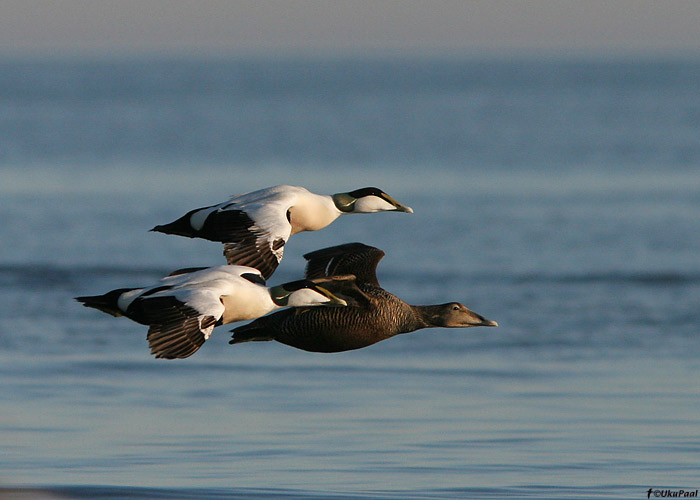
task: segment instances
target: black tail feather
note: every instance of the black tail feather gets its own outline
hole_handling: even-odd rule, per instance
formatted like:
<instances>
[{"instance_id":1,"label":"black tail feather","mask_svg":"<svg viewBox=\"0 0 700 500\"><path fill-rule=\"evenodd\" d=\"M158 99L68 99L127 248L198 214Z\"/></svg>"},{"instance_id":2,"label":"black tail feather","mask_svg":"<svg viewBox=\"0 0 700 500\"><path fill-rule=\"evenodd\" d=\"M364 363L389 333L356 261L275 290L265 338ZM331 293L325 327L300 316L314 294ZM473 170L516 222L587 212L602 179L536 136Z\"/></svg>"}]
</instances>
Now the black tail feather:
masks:
<instances>
[{"instance_id":1,"label":"black tail feather","mask_svg":"<svg viewBox=\"0 0 700 500\"><path fill-rule=\"evenodd\" d=\"M75 300L79 301L86 307L94 308L116 317L122 316L125 313L118 308L118 300L121 295L126 292L132 290L128 288L119 289L113 290L105 294L96 296L88 296L76 297Z\"/></svg>"},{"instance_id":2,"label":"black tail feather","mask_svg":"<svg viewBox=\"0 0 700 500\"><path fill-rule=\"evenodd\" d=\"M158 225L151 229L152 232L159 232L167 234L183 236L192 238L196 236L196 231L191 227L190 218L194 211L191 211L173 222L163 225Z\"/></svg>"},{"instance_id":3,"label":"black tail feather","mask_svg":"<svg viewBox=\"0 0 700 500\"><path fill-rule=\"evenodd\" d=\"M270 329L265 324L261 325L261 317L259 319L231 330L233 334L232 338L229 342L229 344L234 344L253 341L273 341L275 336L270 334Z\"/></svg>"}]
</instances>

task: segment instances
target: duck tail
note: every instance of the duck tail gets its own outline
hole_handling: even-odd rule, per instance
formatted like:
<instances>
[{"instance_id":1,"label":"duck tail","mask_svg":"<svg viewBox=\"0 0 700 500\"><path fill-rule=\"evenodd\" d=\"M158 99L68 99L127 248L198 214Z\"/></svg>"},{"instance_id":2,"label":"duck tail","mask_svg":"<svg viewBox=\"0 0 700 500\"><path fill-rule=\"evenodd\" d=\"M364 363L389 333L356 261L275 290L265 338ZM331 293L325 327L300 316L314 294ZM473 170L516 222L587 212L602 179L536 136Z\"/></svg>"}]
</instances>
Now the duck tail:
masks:
<instances>
[{"instance_id":1,"label":"duck tail","mask_svg":"<svg viewBox=\"0 0 700 500\"><path fill-rule=\"evenodd\" d=\"M150 231L155 232L159 232L167 234L189 237L195 237L195 231L192 227L190 221L191 216L195 211L191 211L178 219L170 223L153 227Z\"/></svg>"},{"instance_id":2,"label":"duck tail","mask_svg":"<svg viewBox=\"0 0 700 500\"><path fill-rule=\"evenodd\" d=\"M118 308L118 300L121 295L132 289L125 288L114 290L102 295L94 296L87 296L77 297L74 299L81 303L86 307L94 308L116 317L123 316L124 313Z\"/></svg>"},{"instance_id":3,"label":"duck tail","mask_svg":"<svg viewBox=\"0 0 700 500\"><path fill-rule=\"evenodd\" d=\"M260 325L259 320L257 320L247 324L236 328L230 331L234 334L228 344L235 344L254 341L270 341L274 340L274 336L270 335L269 330L264 325Z\"/></svg>"}]
</instances>

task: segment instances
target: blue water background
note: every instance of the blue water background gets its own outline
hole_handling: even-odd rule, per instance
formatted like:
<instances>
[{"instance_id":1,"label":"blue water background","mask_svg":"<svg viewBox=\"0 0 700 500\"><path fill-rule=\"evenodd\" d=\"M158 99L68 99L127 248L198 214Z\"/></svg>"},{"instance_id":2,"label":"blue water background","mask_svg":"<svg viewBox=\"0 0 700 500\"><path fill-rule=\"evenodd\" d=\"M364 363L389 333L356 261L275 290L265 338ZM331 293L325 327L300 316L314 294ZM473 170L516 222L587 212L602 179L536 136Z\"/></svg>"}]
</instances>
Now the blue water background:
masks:
<instances>
[{"instance_id":1,"label":"blue water background","mask_svg":"<svg viewBox=\"0 0 700 500\"><path fill-rule=\"evenodd\" d=\"M191 60L5 61L0 63L0 434L0 497L41 498L645 498L649 488L700 489L700 78L700 60L455 60L451 59ZM194 357L170 362L150 357L143 326L78 306L72 297L150 283L176 268L223 263L219 244L147 232L153 225L173 220L193 208L223 201L229 195L281 183L298 184L323 194L376 185L415 209L415 214L347 215L322 231L294 236L271 284L300 277L306 251L350 241L363 241L387 252L378 270L382 286L414 304L459 301L500 324L498 328L425 330L389 340L360 351L329 355L307 353L269 342L228 346L228 329L222 326Z\"/></svg>"}]
</instances>

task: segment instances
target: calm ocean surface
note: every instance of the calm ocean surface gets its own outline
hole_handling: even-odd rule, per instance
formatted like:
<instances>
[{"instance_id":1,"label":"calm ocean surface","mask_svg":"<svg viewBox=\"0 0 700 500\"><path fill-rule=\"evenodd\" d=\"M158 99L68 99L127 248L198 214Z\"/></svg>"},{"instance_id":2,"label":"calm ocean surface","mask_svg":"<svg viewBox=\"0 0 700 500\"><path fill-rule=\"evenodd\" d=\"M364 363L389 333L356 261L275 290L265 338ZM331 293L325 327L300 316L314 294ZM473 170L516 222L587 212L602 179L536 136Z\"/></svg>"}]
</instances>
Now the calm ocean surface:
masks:
<instances>
[{"instance_id":1,"label":"calm ocean surface","mask_svg":"<svg viewBox=\"0 0 700 500\"><path fill-rule=\"evenodd\" d=\"M700 60L474 61L392 59L299 61L252 60L75 62L0 62L0 499L286 499L647 498L648 489L696 491L700 484ZM221 202L229 195L281 183L302 185L323 194L376 185L415 209L415 213L344 217L322 231L297 235L288 243L285 259L270 284L301 277L305 251L357 240L386 250L378 273L382 286L414 304L459 301L500 324L499 328L423 330L358 351L331 355L305 353L272 342L228 346L230 328L220 327L200 351L187 360L159 361L149 355L143 326L81 307L72 297L150 283L179 267L223 264L220 245L147 232L195 207Z\"/></svg>"}]
</instances>

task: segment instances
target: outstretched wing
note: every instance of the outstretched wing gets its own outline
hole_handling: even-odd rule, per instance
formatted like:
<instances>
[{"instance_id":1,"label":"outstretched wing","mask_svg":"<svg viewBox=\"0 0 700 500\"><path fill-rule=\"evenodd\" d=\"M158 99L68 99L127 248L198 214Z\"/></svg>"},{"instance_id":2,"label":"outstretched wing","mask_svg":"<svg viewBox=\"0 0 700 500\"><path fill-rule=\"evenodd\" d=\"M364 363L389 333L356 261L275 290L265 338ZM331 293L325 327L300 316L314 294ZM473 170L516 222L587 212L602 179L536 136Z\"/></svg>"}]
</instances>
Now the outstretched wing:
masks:
<instances>
[{"instance_id":1,"label":"outstretched wing","mask_svg":"<svg viewBox=\"0 0 700 500\"><path fill-rule=\"evenodd\" d=\"M376 274L376 267L385 254L382 250L360 243L349 243L314 251L306 254L304 258L308 261L305 274L308 279L351 274L355 276L357 284L370 284L379 286Z\"/></svg>"},{"instance_id":2,"label":"outstretched wing","mask_svg":"<svg viewBox=\"0 0 700 500\"><path fill-rule=\"evenodd\" d=\"M243 265L259 269L266 279L270 277L278 266L283 256L284 245L291 231L291 227L283 215L271 221L269 217L263 220L254 220L260 218L258 210L247 211L226 207L209 213L205 220L203 225L196 235L203 238L224 243L223 255L229 265Z\"/></svg>"},{"instance_id":3,"label":"outstretched wing","mask_svg":"<svg viewBox=\"0 0 700 500\"><path fill-rule=\"evenodd\" d=\"M258 231L252 231L239 241L224 244L224 248L223 253L228 264L233 265L242 265L252 267L258 269L266 280L274 273L282 259L286 240L281 238L271 240L266 233Z\"/></svg>"},{"instance_id":4,"label":"outstretched wing","mask_svg":"<svg viewBox=\"0 0 700 500\"><path fill-rule=\"evenodd\" d=\"M223 252L228 264L249 266L260 270L266 279L270 277L283 257L284 246L291 234L292 229L289 220L289 209L294 203L300 193L306 190L289 186L277 186L234 197L227 202L190 211L184 216L170 224L155 226L152 231L206 239L225 243Z\"/></svg>"},{"instance_id":5,"label":"outstretched wing","mask_svg":"<svg viewBox=\"0 0 700 500\"><path fill-rule=\"evenodd\" d=\"M168 359L188 357L198 350L211 334L221 314L216 311L213 315L204 313L172 296L163 296L143 299L138 304L140 319L150 326L147 337L151 351L157 358L164 358Z\"/></svg>"},{"instance_id":6,"label":"outstretched wing","mask_svg":"<svg viewBox=\"0 0 700 500\"><path fill-rule=\"evenodd\" d=\"M206 339L201 330L215 327L215 320L210 316L202 318L196 317L189 317L185 319L163 324L150 325L147 337L152 354L157 358L173 359L189 357L201 347Z\"/></svg>"},{"instance_id":7,"label":"outstretched wing","mask_svg":"<svg viewBox=\"0 0 700 500\"><path fill-rule=\"evenodd\" d=\"M268 279L276 269L283 257L284 247L291 234L292 228L288 216L289 209L296 201L296 191L289 192L281 191L275 189L270 190L259 200L251 200L246 203L222 207L222 213L244 210L245 224L241 223L238 230L230 239L224 240L224 254L228 264L246 265L260 270L264 278Z\"/></svg>"}]
</instances>

